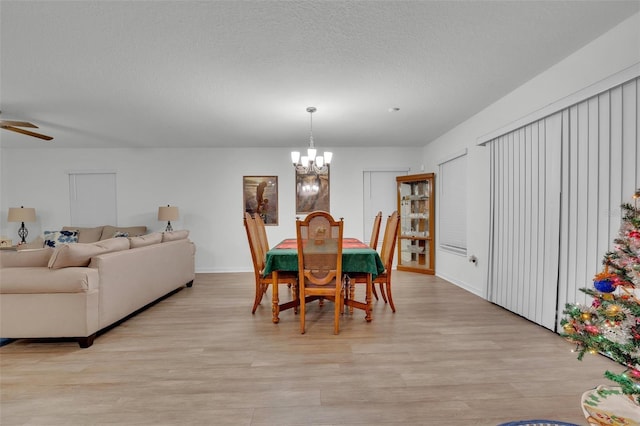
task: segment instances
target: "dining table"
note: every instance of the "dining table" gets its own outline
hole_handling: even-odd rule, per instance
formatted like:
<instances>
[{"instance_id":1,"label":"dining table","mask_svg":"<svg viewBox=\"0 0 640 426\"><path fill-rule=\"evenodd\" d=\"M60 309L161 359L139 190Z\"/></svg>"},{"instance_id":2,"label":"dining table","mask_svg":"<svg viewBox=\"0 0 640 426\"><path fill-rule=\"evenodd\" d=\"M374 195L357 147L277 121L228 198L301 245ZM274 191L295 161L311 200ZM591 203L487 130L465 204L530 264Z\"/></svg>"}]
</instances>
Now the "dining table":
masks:
<instances>
[{"instance_id":1,"label":"dining table","mask_svg":"<svg viewBox=\"0 0 640 426\"><path fill-rule=\"evenodd\" d=\"M378 274L384 272L384 266L378 252L361 241L355 238L343 238L342 253L342 271L348 280L349 274L366 274L368 278L365 293L365 302L345 298L345 305L365 311L365 318L368 323L372 320L372 282ZM282 271L293 272L298 272L298 251L296 238L288 238L280 242L266 253L265 267L263 272L264 276L273 274L273 282L278 283L278 273ZM279 303L278 284L273 284L272 289L272 322L279 323Z\"/></svg>"}]
</instances>

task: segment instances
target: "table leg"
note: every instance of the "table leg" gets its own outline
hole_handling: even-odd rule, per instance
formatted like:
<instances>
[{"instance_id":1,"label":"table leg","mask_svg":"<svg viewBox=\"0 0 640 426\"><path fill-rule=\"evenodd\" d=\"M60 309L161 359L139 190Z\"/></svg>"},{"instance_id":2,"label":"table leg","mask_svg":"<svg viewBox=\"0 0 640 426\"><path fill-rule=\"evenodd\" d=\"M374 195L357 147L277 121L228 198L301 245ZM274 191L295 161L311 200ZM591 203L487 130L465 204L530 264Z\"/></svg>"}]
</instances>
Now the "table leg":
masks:
<instances>
[{"instance_id":1,"label":"table leg","mask_svg":"<svg viewBox=\"0 0 640 426\"><path fill-rule=\"evenodd\" d=\"M372 289L373 285L372 280L372 276L369 272L369 274L367 274L366 295L366 306L365 313L366 311L365 319L368 323L372 321L372 314L371 316L372 308Z\"/></svg>"},{"instance_id":2,"label":"table leg","mask_svg":"<svg viewBox=\"0 0 640 426\"><path fill-rule=\"evenodd\" d=\"M272 274L272 314L272 322L277 324L279 321L279 300L278 287L279 289L278 280L278 271L273 271Z\"/></svg>"}]
</instances>

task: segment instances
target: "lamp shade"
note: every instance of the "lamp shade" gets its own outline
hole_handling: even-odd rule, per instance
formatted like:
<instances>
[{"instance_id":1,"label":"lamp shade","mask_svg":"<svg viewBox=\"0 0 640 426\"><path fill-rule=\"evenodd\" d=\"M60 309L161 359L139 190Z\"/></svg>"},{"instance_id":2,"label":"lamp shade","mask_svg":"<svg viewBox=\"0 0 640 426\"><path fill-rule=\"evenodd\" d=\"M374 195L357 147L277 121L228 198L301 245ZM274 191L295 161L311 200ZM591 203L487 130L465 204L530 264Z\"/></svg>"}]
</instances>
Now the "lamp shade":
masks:
<instances>
[{"instance_id":1,"label":"lamp shade","mask_svg":"<svg viewBox=\"0 0 640 426\"><path fill-rule=\"evenodd\" d=\"M159 207L158 212L158 221L174 221L178 219L179 215L179 211L177 206L171 206L163 206Z\"/></svg>"},{"instance_id":2,"label":"lamp shade","mask_svg":"<svg viewBox=\"0 0 640 426\"><path fill-rule=\"evenodd\" d=\"M27 208L22 207L18 208L9 208L8 215L8 222L35 222L36 220L35 208Z\"/></svg>"}]
</instances>

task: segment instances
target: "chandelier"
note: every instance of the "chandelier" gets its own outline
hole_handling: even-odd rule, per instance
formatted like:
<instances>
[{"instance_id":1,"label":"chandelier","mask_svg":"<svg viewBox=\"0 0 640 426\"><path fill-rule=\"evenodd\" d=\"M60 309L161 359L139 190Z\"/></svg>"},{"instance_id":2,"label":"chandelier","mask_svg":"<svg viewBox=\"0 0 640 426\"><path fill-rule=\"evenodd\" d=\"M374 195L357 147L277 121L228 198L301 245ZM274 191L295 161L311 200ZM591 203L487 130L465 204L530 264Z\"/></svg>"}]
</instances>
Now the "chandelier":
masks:
<instances>
[{"instance_id":1,"label":"chandelier","mask_svg":"<svg viewBox=\"0 0 640 426\"><path fill-rule=\"evenodd\" d=\"M310 130L309 145L306 156L301 156L299 151L295 151L291 152L291 159L294 167L297 172L305 174L311 173L322 174L327 174L332 157L332 152L324 152L323 156L316 156L317 151L315 147L312 131L312 116L316 109L315 107L309 107L305 110L310 113Z\"/></svg>"}]
</instances>

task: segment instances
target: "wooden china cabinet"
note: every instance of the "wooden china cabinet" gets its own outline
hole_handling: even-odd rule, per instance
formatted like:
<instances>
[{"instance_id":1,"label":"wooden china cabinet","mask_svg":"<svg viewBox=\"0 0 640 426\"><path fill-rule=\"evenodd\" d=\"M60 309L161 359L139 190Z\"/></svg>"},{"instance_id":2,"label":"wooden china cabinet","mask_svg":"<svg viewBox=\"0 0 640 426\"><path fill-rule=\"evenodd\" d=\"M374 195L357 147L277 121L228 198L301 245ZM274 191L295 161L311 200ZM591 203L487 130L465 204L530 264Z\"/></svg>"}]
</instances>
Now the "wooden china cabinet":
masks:
<instances>
[{"instance_id":1,"label":"wooden china cabinet","mask_svg":"<svg viewBox=\"0 0 640 426\"><path fill-rule=\"evenodd\" d=\"M428 274L435 274L434 254L435 232L435 224L434 173L400 176L396 177L397 189L398 213L400 217L400 222L397 246L398 246L397 269Z\"/></svg>"}]
</instances>

